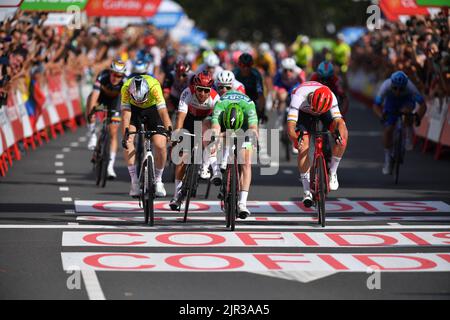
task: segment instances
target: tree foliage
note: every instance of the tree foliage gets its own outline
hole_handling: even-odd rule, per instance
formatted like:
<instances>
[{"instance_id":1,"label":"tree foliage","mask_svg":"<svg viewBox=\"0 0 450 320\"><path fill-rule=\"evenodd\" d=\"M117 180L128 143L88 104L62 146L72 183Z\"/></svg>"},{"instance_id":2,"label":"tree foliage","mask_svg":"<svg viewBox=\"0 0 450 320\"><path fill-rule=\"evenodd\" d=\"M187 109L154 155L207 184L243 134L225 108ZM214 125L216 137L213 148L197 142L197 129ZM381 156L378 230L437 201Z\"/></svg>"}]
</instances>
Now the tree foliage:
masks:
<instances>
[{"instance_id":1,"label":"tree foliage","mask_svg":"<svg viewBox=\"0 0 450 320\"><path fill-rule=\"evenodd\" d=\"M293 41L298 34L305 34L315 37L328 37L332 35L326 31L327 23L333 23L338 31L343 26L364 25L368 17L365 11L370 1L332 0L213 0L204 1L197 0L177 0L191 18L195 20L197 26L208 33L209 37L214 37L229 41L238 40L268 41L272 40Z\"/></svg>"}]
</instances>

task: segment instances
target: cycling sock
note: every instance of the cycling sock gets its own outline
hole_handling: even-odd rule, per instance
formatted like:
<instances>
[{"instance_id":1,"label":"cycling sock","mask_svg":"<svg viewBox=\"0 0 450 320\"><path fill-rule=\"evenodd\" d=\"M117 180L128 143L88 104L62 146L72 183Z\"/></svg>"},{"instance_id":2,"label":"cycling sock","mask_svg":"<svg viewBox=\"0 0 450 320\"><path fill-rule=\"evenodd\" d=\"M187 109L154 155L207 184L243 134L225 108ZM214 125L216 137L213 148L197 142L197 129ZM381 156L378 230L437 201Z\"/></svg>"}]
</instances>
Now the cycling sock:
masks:
<instances>
[{"instance_id":1,"label":"cycling sock","mask_svg":"<svg viewBox=\"0 0 450 320\"><path fill-rule=\"evenodd\" d=\"M174 197L176 196L181 189L182 185L182 180L175 180L175 188Z\"/></svg>"},{"instance_id":2,"label":"cycling sock","mask_svg":"<svg viewBox=\"0 0 450 320\"><path fill-rule=\"evenodd\" d=\"M310 191L310 172L306 172L308 173L301 173L300 176L300 180L303 186L303 188L304 192L309 191Z\"/></svg>"},{"instance_id":3,"label":"cycling sock","mask_svg":"<svg viewBox=\"0 0 450 320\"><path fill-rule=\"evenodd\" d=\"M164 170L164 167L163 169L159 169L155 168L155 182L159 183L162 182L162 178Z\"/></svg>"},{"instance_id":4,"label":"cycling sock","mask_svg":"<svg viewBox=\"0 0 450 320\"><path fill-rule=\"evenodd\" d=\"M204 153L203 154L203 166L204 168L208 168L210 164L210 161L211 157L208 149L205 149Z\"/></svg>"},{"instance_id":5,"label":"cycling sock","mask_svg":"<svg viewBox=\"0 0 450 320\"><path fill-rule=\"evenodd\" d=\"M109 165L110 167L114 167L115 160L116 156L116 153L112 152L110 154L110 158Z\"/></svg>"},{"instance_id":6,"label":"cycling sock","mask_svg":"<svg viewBox=\"0 0 450 320\"><path fill-rule=\"evenodd\" d=\"M246 205L248 196L248 191L242 191L241 190L240 195L239 203L242 204Z\"/></svg>"},{"instance_id":7,"label":"cycling sock","mask_svg":"<svg viewBox=\"0 0 450 320\"><path fill-rule=\"evenodd\" d=\"M89 135L90 134L96 133L95 132L95 123L88 123L87 125Z\"/></svg>"},{"instance_id":8,"label":"cycling sock","mask_svg":"<svg viewBox=\"0 0 450 320\"><path fill-rule=\"evenodd\" d=\"M339 164L342 158L337 157L333 156L331 160L330 167L330 173L332 174L336 174Z\"/></svg>"},{"instance_id":9,"label":"cycling sock","mask_svg":"<svg viewBox=\"0 0 450 320\"><path fill-rule=\"evenodd\" d=\"M128 166L128 168L129 174L131 178L131 182L134 184L137 183L138 179L137 176L136 169L135 165L131 165L133 166Z\"/></svg>"},{"instance_id":10,"label":"cycling sock","mask_svg":"<svg viewBox=\"0 0 450 320\"><path fill-rule=\"evenodd\" d=\"M218 157L214 156L210 158L210 163L213 170L213 174L217 174L218 173L220 169L219 170L219 166L217 162L217 158Z\"/></svg>"},{"instance_id":11,"label":"cycling sock","mask_svg":"<svg viewBox=\"0 0 450 320\"><path fill-rule=\"evenodd\" d=\"M385 164L388 164L390 162L391 158L391 150L389 149L384 149L385 159Z\"/></svg>"}]
</instances>

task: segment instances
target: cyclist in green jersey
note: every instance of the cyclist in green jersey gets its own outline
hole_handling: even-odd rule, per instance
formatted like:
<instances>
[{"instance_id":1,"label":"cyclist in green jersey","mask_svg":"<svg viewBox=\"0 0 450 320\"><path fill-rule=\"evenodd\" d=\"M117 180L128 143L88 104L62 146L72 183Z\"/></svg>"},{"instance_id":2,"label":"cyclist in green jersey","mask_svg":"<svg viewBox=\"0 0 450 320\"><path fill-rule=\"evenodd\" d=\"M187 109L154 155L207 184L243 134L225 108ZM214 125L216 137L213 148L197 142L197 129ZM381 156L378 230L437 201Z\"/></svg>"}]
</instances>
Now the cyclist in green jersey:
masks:
<instances>
[{"instance_id":1,"label":"cyclist in green jersey","mask_svg":"<svg viewBox=\"0 0 450 320\"><path fill-rule=\"evenodd\" d=\"M255 104L248 96L237 91L229 91L222 96L219 102L215 105L212 118L212 129L216 137L223 132L236 131L242 129L246 136L251 136L258 137L258 119ZM251 213L247 208L247 199L251 182L251 162L253 151L253 143L250 141L244 142L239 147L240 151L239 158L243 160L241 164L240 185L240 192L238 205L239 215L240 219L245 219ZM213 168L215 174L212 180L215 185L220 185L222 177L218 168Z\"/></svg>"}]
</instances>

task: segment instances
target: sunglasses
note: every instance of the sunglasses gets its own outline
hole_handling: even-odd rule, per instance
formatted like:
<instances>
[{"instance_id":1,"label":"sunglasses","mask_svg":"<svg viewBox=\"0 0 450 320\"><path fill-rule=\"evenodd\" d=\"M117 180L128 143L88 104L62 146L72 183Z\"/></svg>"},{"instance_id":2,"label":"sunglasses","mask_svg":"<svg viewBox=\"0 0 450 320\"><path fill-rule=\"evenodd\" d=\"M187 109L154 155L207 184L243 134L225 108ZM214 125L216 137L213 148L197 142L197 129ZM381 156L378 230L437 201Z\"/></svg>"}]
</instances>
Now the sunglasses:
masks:
<instances>
[{"instance_id":1,"label":"sunglasses","mask_svg":"<svg viewBox=\"0 0 450 320\"><path fill-rule=\"evenodd\" d=\"M221 86L223 85L219 86L218 87L219 90L225 90L223 89L230 90L232 89L232 86Z\"/></svg>"},{"instance_id":2,"label":"sunglasses","mask_svg":"<svg viewBox=\"0 0 450 320\"><path fill-rule=\"evenodd\" d=\"M284 72L293 72L293 70L291 69L284 69Z\"/></svg>"},{"instance_id":3,"label":"sunglasses","mask_svg":"<svg viewBox=\"0 0 450 320\"><path fill-rule=\"evenodd\" d=\"M196 91L200 93L200 92L209 93L210 93L211 89L212 88L202 87L197 86L196 89Z\"/></svg>"}]
</instances>

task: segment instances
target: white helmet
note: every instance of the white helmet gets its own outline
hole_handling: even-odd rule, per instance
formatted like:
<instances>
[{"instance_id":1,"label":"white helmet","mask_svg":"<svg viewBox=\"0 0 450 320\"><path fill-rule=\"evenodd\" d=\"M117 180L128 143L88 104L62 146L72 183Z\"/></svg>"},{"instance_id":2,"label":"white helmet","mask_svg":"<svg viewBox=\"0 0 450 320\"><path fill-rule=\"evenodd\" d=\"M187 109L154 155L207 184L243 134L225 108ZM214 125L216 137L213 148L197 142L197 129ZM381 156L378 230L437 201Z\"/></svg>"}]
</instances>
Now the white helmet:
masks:
<instances>
[{"instance_id":1,"label":"white helmet","mask_svg":"<svg viewBox=\"0 0 450 320\"><path fill-rule=\"evenodd\" d=\"M292 58L288 58L290 57L283 59L281 62L282 69L288 69L295 70L297 68L295 60Z\"/></svg>"},{"instance_id":2,"label":"white helmet","mask_svg":"<svg viewBox=\"0 0 450 320\"><path fill-rule=\"evenodd\" d=\"M219 57L216 54L212 53L205 58L205 63L207 66L208 67L217 67L220 63Z\"/></svg>"},{"instance_id":3,"label":"white helmet","mask_svg":"<svg viewBox=\"0 0 450 320\"><path fill-rule=\"evenodd\" d=\"M131 98L135 103L140 104L147 102L149 98L149 93L150 89L147 82L144 78L140 76L135 76L131 81L131 83L128 90L131 97Z\"/></svg>"},{"instance_id":4,"label":"white helmet","mask_svg":"<svg viewBox=\"0 0 450 320\"><path fill-rule=\"evenodd\" d=\"M264 42L259 45L259 50L261 53L265 53L270 51L270 45L268 43Z\"/></svg>"},{"instance_id":5,"label":"white helmet","mask_svg":"<svg viewBox=\"0 0 450 320\"><path fill-rule=\"evenodd\" d=\"M284 52L285 50L286 52L286 47L283 43L279 42L275 44L274 48L275 52L280 53Z\"/></svg>"},{"instance_id":6,"label":"white helmet","mask_svg":"<svg viewBox=\"0 0 450 320\"><path fill-rule=\"evenodd\" d=\"M217 84L219 85L230 86L234 83L235 79L235 76L233 72L231 71L225 70L221 72L220 72L217 77Z\"/></svg>"}]
</instances>

